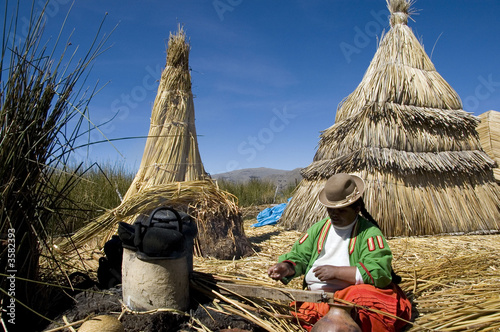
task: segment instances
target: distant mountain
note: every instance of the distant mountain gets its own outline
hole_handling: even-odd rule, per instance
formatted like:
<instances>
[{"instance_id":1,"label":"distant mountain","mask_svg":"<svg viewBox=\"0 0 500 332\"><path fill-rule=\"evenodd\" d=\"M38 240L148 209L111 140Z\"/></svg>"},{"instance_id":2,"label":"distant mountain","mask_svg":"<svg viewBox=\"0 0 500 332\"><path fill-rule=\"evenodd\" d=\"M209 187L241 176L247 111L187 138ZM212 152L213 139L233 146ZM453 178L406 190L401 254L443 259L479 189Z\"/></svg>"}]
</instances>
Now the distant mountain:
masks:
<instances>
[{"instance_id":1,"label":"distant mountain","mask_svg":"<svg viewBox=\"0 0 500 332\"><path fill-rule=\"evenodd\" d=\"M233 182L245 182L251 179L269 180L282 187L286 187L289 184L298 184L302 179L300 172L301 168L297 168L293 170L282 170L260 167L262 168L252 168L237 170L229 172L210 175L214 180L225 180Z\"/></svg>"}]
</instances>

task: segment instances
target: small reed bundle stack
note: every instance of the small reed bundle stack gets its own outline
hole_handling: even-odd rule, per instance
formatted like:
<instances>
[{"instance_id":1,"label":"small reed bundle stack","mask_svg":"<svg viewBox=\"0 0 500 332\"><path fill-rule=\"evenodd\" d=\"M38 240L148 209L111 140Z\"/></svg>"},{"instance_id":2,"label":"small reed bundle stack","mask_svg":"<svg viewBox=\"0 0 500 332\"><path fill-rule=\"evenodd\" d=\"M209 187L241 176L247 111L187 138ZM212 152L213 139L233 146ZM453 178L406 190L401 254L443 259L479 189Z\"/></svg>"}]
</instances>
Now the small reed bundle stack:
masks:
<instances>
[{"instance_id":1,"label":"small reed bundle stack","mask_svg":"<svg viewBox=\"0 0 500 332\"><path fill-rule=\"evenodd\" d=\"M286 228L304 231L315 222L327 216L326 209L318 204L317 197L327 178L333 174L342 172L359 174L366 182L365 201L368 210L379 223L386 236L417 235L496 230L500 229L500 190L493 177L494 162L481 148L476 129L479 119L464 111L459 96L439 74L407 23L410 12L411 0L387 0L390 16L391 29L383 38L373 59L358 87L339 105L334 125L322 132L318 148L312 164L301 172L304 178L284 212L281 221Z\"/></svg>"},{"instance_id":2,"label":"small reed bundle stack","mask_svg":"<svg viewBox=\"0 0 500 332\"><path fill-rule=\"evenodd\" d=\"M151 211L158 207L167 205L190 214L196 221L198 228L198 235L195 241L195 254L206 257L210 256L221 259L231 259L248 255L252 252L250 243L244 234L242 218L234 197L218 188L205 171L201 160L196 136L194 106L189 68L189 45L186 41L186 36L181 26L177 35L170 35L167 53L167 65L162 75L152 112L150 129L139 171L136 175L120 206L104 214L96 220L80 230L68 241L59 244L61 250L77 247L98 236L101 247L116 231L118 222L132 223L140 217L147 217Z\"/></svg>"},{"instance_id":3,"label":"small reed bundle stack","mask_svg":"<svg viewBox=\"0 0 500 332\"><path fill-rule=\"evenodd\" d=\"M126 200L142 188L167 183L182 181L193 181L202 180L208 177L204 169L199 152L195 124L195 114L189 67L189 55L190 47L186 40L186 35L181 27L177 35L170 35L167 52L167 63L162 75L155 100L153 105L150 128L139 170L124 198Z\"/></svg>"},{"instance_id":4,"label":"small reed bundle stack","mask_svg":"<svg viewBox=\"0 0 500 332\"><path fill-rule=\"evenodd\" d=\"M478 126L477 129L479 136L481 145L483 149L492 159L496 161L497 165L493 170L496 181L500 184L500 112L491 110L484 113L479 116L481 122Z\"/></svg>"}]
</instances>

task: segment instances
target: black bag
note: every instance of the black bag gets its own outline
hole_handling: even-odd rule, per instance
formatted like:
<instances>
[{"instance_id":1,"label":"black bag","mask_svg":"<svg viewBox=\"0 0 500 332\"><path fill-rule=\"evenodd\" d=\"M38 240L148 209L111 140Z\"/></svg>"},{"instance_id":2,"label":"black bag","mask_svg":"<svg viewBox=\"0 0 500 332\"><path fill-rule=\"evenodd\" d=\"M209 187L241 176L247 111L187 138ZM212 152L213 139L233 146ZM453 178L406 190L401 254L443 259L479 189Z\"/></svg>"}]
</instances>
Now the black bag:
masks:
<instances>
[{"instance_id":1,"label":"black bag","mask_svg":"<svg viewBox=\"0 0 500 332\"><path fill-rule=\"evenodd\" d=\"M124 222L120 222L118 228L118 235L114 235L110 240L105 243L104 248L105 257L100 257L97 275L100 288L105 289L114 287L122 282L121 270L123 257L123 248L129 249L135 251L139 259L144 260L167 259L172 259L181 257L186 254L186 240L192 241L197 234L197 228L196 224L189 215L183 212L179 212L170 207L160 207L153 211L148 219L144 224L139 221L132 225Z\"/></svg>"},{"instance_id":2,"label":"black bag","mask_svg":"<svg viewBox=\"0 0 500 332\"><path fill-rule=\"evenodd\" d=\"M142 260L157 259L169 259L182 257L185 253L186 247L185 238L182 232L182 222L179 213L174 209L170 207L160 207L151 212L149 219L145 224L138 222L134 223L135 228L134 245L137 249L137 257ZM160 211L172 211L177 219L173 220L166 219L161 217Z\"/></svg>"},{"instance_id":3,"label":"black bag","mask_svg":"<svg viewBox=\"0 0 500 332\"><path fill-rule=\"evenodd\" d=\"M136 251L138 258L142 260L169 259L175 259L181 257L186 254L187 246L187 242L192 240L197 234L197 228L195 223L189 215L185 213L177 211L171 207L159 207L151 212L150 216L146 222L137 221L132 225L122 222L119 223L118 231L123 247L131 250Z\"/></svg>"}]
</instances>

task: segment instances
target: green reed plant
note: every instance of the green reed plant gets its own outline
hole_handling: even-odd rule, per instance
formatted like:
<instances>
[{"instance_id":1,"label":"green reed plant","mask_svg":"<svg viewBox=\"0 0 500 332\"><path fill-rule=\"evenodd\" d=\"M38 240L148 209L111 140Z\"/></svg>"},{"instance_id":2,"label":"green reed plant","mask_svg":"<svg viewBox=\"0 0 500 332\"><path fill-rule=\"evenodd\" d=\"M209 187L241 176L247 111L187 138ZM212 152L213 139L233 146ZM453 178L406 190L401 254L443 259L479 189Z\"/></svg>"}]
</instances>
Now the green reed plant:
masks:
<instances>
[{"instance_id":1,"label":"green reed plant","mask_svg":"<svg viewBox=\"0 0 500 332\"><path fill-rule=\"evenodd\" d=\"M62 42L57 38L50 50L43 38L44 13L48 0L40 14L35 14L35 0L33 2L27 31L20 29L19 1L11 18L6 1L0 61L0 232L3 238L12 233L9 244L2 240L0 250L0 272L15 271L15 292L11 291L13 285L4 278L0 279L0 301L3 305L3 322L10 321L4 309L14 298L16 309L16 330L32 330L37 319L27 307L37 311L44 311L50 301L37 291L36 285L22 280L37 280L39 276L39 260L41 253L52 256L51 235L48 226L56 221L64 226L66 212L62 209L79 180L78 176L61 177L61 173L70 173L67 163L77 138L89 131L88 106L94 90L89 91L83 86L89 66L104 49L108 36L100 37L100 26L92 44L80 60L75 61L76 51L70 54L71 44L70 40Z\"/></svg>"}]
</instances>

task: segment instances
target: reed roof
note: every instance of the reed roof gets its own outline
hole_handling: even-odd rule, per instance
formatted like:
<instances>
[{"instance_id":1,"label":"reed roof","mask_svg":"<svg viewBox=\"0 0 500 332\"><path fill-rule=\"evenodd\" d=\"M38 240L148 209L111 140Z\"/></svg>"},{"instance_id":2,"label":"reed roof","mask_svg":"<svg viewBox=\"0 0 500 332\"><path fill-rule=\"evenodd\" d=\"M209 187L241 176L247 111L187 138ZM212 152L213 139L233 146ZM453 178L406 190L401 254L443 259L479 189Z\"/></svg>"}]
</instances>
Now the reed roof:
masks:
<instances>
[{"instance_id":1,"label":"reed roof","mask_svg":"<svg viewBox=\"0 0 500 332\"><path fill-rule=\"evenodd\" d=\"M326 216L326 210L317 201L317 196L327 178L336 173L345 172L359 174L366 182L365 202L369 211L379 223L387 236L448 233L467 231L484 231L500 229L500 190L493 177L494 160L482 150L477 129L479 119L464 110L459 96L437 71L424 49L407 24L412 2L408 0L387 0L390 16L391 28L381 41L375 54L358 87L339 104L334 125L321 132L318 148L312 163L301 172L304 178L284 212L282 222L285 227L304 231L315 222Z\"/></svg>"}]
</instances>

